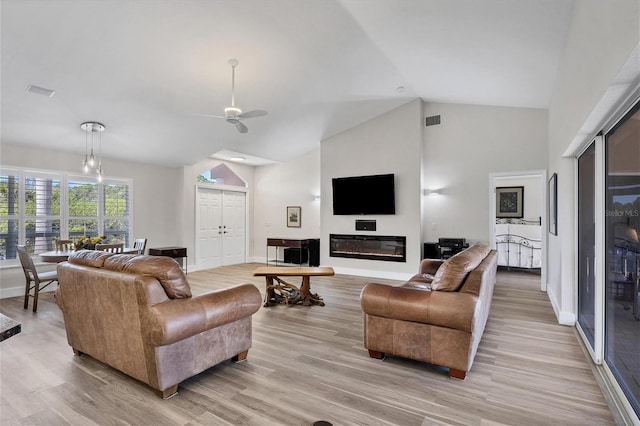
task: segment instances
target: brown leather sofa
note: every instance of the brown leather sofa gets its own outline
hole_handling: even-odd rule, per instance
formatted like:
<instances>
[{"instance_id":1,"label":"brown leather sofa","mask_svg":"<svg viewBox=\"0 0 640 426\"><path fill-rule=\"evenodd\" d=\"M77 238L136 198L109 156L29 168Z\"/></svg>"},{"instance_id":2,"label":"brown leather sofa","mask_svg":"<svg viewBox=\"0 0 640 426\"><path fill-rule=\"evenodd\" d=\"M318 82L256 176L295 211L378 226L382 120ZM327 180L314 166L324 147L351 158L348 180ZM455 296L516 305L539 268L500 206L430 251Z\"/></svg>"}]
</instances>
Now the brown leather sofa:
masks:
<instances>
[{"instance_id":1,"label":"brown leather sofa","mask_svg":"<svg viewBox=\"0 0 640 426\"><path fill-rule=\"evenodd\" d=\"M385 353L448 367L450 376L463 380L471 367L488 318L495 283L497 266L497 253L486 245L477 244L444 261L426 259L421 262L420 273L403 285L397 286L369 283L364 286L361 293L361 305L364 312L365 346L372 358L383 358Z\"/></svg>"},{"instance_id":2,"label":"brown leather sofa","mask_svg":"<svg viewBox=\"0 0 640 426\"><path fill-rule=\"evenodd\" d=\"M193 297L183 272L175 260L167 257L118 254L84 250L72 254L67 262L58 264L59 285L56 292L56 300L63 313L68 342L76 355L86 354L158 390L164 399L176 393L180 382L227 359L244 360L252 343L252 316L261 306L261 294L254 285L246 284Z\"/></svg>"}]
</instances>

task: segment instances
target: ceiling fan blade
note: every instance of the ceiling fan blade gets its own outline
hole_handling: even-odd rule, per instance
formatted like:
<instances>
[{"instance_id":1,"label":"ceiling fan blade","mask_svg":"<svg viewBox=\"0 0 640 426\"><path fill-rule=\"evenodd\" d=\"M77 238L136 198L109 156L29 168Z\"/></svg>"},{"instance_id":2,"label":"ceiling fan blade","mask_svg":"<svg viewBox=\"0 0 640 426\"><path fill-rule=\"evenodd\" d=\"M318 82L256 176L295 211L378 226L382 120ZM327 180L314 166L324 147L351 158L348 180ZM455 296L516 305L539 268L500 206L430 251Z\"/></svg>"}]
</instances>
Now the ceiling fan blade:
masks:
<instances>
[{"instance_id":1,"label":"ceiling fan blade","mask_svg":"<svg viewBox=\"0 0 640 426\"><path fill-rule=\"evenodd\" d=\"M253 118L258 117L265 116L269 113L268 112L264 110L252 110L240 114L236 117L241 118Z\"/></svg>"},{"instance_id":2,"label":"ceiling fan blade","mask_svg":"<svg viewBox=\"0 0 640 426\"><path fill-rule=\"evenodd\" d=\"M236 125L236 127L240 133L247 133L248 131L248 130L247 126L240 122L239 121Z\"/></svg>"},{"instance_id":3,"label":"ceiling fan blade","mask_svg":"<svg viewBox=\"0 0 640 426\"><path fill-rule=\"evenodd\" d=\"M218 118L224 119L227 117L217 115L203 114L194 114L192 115L205 117Z\"/></svg>"}]
</instances>

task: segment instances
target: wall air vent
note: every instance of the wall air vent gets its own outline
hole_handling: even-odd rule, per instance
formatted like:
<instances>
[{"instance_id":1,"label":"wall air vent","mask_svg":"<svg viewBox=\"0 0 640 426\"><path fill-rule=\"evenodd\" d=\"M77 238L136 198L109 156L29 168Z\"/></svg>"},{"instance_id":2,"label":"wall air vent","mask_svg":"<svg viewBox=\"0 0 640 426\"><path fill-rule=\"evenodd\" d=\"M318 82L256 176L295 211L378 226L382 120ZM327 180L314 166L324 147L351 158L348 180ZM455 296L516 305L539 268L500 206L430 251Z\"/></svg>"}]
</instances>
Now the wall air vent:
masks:
<instances>
[{"instance_id":1,"label":"wall air vent","mask_svg":"<svg viewBox=\"0 0 640 426\"><path fill-rule=\"evenodd\" d=\"M33 85L29 85L26 90L28 92L44 96L51 97L55 94L55 91L50 89L45 88Z\"/></svg>"},{"instance_id":2,"label":"wall air vent","mask_svg":"<svg viewBox=\"0 0 640 426\"><path fill-rule=\"evenodd\" d=\"M441 122L441 117L440 115L436 115L434 116L430 116L426 117L425 121L425 125L428 126L439 125Z\"/></svg>"}]
</instances>

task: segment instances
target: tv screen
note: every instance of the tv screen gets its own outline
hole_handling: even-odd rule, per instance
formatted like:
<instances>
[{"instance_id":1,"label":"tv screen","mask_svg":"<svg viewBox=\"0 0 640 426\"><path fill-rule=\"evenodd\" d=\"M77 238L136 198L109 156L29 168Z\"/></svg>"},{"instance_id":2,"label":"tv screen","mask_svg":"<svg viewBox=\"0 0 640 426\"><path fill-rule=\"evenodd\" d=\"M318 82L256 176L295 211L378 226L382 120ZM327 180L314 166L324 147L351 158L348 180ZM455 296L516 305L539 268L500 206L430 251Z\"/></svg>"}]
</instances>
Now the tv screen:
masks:
<instances>
[{"instance_id":1,"label":"tv screen","mask_svg":"<svg viewBox=\"0 0 640 426\"><path fill-rule=\"evenodd\" d=\"M332 182L333 192L333 211L334 215L372 215L377 214L381 215L390 214L395 214L395 199L394 174L384 174L382 175L359 176L351 177L333 178Z\"/></svg>"}]
</instances>

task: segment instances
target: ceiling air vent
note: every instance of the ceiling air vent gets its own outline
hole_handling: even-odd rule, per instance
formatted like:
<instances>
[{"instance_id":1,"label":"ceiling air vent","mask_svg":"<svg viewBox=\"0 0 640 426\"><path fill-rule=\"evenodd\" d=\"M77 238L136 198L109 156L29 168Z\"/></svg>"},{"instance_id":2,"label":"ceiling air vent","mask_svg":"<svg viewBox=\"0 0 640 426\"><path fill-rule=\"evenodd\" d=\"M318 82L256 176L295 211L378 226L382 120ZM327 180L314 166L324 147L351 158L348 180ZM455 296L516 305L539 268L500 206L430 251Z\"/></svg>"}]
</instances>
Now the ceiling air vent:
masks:
<instances>
[{"instance_id":1,"label":"ceiling air vent","mask_svg":"<svg viewBox=\"0 0 640 426\"><path fill-rule=\"evenodd\" d=\"M426 117L425 121L425 125L428 126L439 125L441 122L441 117L440 115L436 115L434 116L430 116Z\"/></svg>"},{"instance_id":2,"label":"ceiling air vent","mask_svg":"<svg viewBox=\"0 0 640 426\"><path fill-rule=\"evenodd\" d=\"M44 96L51 97L55 94L55 91L50 89L45 88L33 85L29 85L26 90L28 92Z\"/></svg>"}]
</instances>

